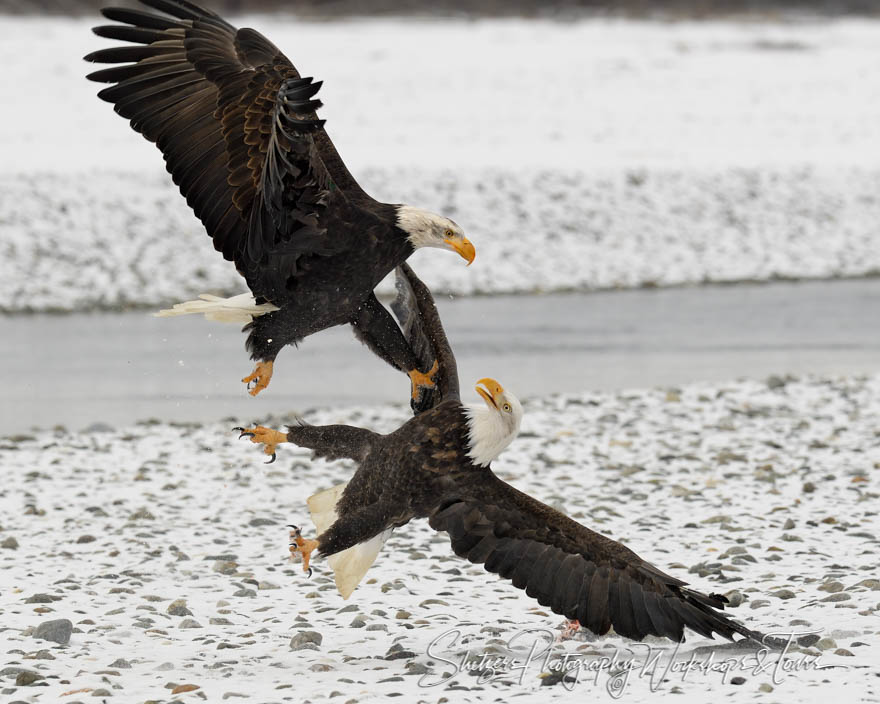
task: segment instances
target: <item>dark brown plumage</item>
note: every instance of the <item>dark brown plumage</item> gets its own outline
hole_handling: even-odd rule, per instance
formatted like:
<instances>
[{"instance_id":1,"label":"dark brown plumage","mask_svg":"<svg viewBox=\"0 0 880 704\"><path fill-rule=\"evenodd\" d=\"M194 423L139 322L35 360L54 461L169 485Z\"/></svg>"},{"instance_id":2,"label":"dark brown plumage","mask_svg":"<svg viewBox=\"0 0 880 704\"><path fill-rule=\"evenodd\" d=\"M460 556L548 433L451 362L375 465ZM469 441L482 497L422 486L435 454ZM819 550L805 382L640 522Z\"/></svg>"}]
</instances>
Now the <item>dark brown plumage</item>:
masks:
<instances>
[{"instance_id":1,"label":"dark brown plumage","mask_svg":"<svg viewBox=\"0 0 880 704\"><path fill-rule=\"evenodd\" d=\"M391 434L381 435L350 426L290 427L287 440L330 459L350 458L359 465L336 507L337 521L317 538L319 554L330 556L417 518L427 518L433 529L448 532L454 553L511 582L543 605L602 636L612 627L620 635L639 640L650 634L681 641L685 626L708 638L714 633L733 640L736 633L759 642L764 637L721 614L727 599L717 594L706 595L685 587L685 582L662 572L622 545L591 530L499 479L489 467L478 467L468 457L468 423L459 401L447 401L412 419Z\"/></svg>"},{"instance_id":2,"label":"dark brown plumage","mask_svg":"<svg viewBox=\"0 0 880 704\"><path fill-rule=\"evenodd\" d=\"M256 392L267 385L275 355L285 346L333 325L352 324L358 337L386 362L410 374L415 392L420 384L430 386L389 312L377 300L372 290L420 245L451 249L472 262L474 249L454 222L413 207L381 203L367 195L344 165L317 116L319 83L302 76L278 48L253 29L237 29L214 13L184 0L141 0L165 15L125 8L104 8L103 15L122 24L95 27L97 35L133 44L95 51L84 58L88 61L118 65L88 74L90 80L112 84L99 92L132 127L160 148L173 179L225 259L233 261L259 304L269 303L279 310L242 313L250 332L247 344L253 358L264 366L255 373Z\"/></svg>"},{"instance_id":3,"label":"dark brown plumage","mask_svg":"<svg viewBox=\"0 0 880 704\"><path fill-rule=\"evenodd\" d=\"M277 433L275 442L292 442L326 459L354 459L358 468L348 484L311 497L308 504L320 532L316 541L304 541L297 533L294 548L308 558L311 551L344 559L332 564L341 594L349 596L390 531L416 518L427 518L432 528L448 533L454 553L508 580L543 605L600 635L613 628L618 634L638 640L650 634L681 641L685 626L708 638L715 633L732 640L736 634L761 642L763 636L723 615L726 597L690 590L683 581L661 571L619 543L593 531L501 480L490 468L491 459L474 450L487 426L474 423L476 411L465 408L459 400L456 365L429 293L409 269L398 270L399 298L395 307L415 349L422 349L426 360L441 359L451 381L448 398L435 397L437 404L387 435L345 425L291 427L286 434ZM498 386L486 400L488 418L504 417L503 406L514 398ZM256 443L267 436L254 429ZM515 436L518 424L509 433Z\"/></svg>"}]
</instances>

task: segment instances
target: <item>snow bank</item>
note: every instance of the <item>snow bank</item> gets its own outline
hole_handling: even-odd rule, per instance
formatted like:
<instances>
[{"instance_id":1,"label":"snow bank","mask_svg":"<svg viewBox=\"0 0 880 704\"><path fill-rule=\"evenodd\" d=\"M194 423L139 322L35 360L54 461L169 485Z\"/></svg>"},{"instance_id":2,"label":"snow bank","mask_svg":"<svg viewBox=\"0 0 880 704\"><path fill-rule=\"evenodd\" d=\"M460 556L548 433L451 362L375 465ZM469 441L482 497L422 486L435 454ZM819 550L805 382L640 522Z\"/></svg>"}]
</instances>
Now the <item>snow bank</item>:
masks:
<instances>
[{"instance_id":1,"label":"snow bank","mask_svg":"<svg viewBox=\"0 0 880 704\"><path fill-rule=\"evenodd\" d=\"M390 202L409 202L448 213L463 225L478 247L477 263L467 270L436 251L416 257L419 270L433 286L463 294L639 286L784 277L860 276L880 270L877 236L880 138L880 21L770 23L581 21L568 24L538 21L356 21L312 23L285 18L249 17L238 21L264 30L306 73L322 78L327 126L349 166L375 196ZM243 289L231 266L222 262L164 173L158 153L97 98L80 56L109 42L90 35L91 22L4 18L5 39L0 48L6 99L0 130L0 311L68 309L166 303L204 291L230 293Z\"/></svg>"}]
</instances>

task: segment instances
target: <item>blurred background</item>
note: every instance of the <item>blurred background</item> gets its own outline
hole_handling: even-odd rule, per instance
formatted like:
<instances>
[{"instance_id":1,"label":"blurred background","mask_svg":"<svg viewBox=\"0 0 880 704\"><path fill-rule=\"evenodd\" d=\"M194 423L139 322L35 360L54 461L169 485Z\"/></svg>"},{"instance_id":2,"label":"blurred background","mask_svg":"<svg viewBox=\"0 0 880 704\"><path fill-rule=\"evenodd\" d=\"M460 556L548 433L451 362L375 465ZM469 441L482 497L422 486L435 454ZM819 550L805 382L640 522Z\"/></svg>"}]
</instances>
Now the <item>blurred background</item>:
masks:
<instances>
[{"instance_id":1,"label":"blurred background","mask_svg":"<svg viewBox=\"0 0 880 704\"><path fill-rule=\"evenodd\" d=\"M830 15L845 13L879 14L878 3L872 0L615 0L611 1L591 0L435 0L429 3L416 0L298 0L294 3L287 0L212 0L202 4L216 11L226 13L263 12L293 12L307 16L332 17L359 15L372 16L380 14L390 15L411 14L422 15L511 16L531 17L578 13L604 13L637 16L666 15L682 17L704 17L722 14L743 13L766 16L781 12L812 12ZM81 14L99 7L103 4L100 0L1 0L0 12ZM132 3L124 1L116 4L129 7Z\"/></svg>"},{"instance_id":2,"label":"blurred background","mask_svg":"<svg viewBox=\"0 0 880 704\"><path fill-rule=\"evenodd\" d=\"M880 371L878 324L880 254L880 3L851 1L477 2L446 0L429 5L398 0L305 2L208 2L237 25L258 28L283 50L304 74L323 80L321 117L345 162L370 193L386 202L416 204L455 218L478 248L476 263L467 269L445 253L419 252L410 262L435 292L466 382L493 375L524 397L558 392L670 385L746 377L775 380L794 374L865 374ZM149 312L203 292L232 296L245 284L217 253L167 176L159 153L98 99L82 55L113 42L92 35L100 2L0 0L3 111L0 118L0 379L4 394L0 422L9 432L61 424L77 429L96 423L122 424L145 418L206 421L228 416L244 420L334 404L405 403L408 381L363 350L346 328L324 332L280 354L272 386L255 402L238 382L251 368L238 327L190 319L156 320ZM394 285L386 280L378 291L388 301Z\"/></svg>"}]
</instances>

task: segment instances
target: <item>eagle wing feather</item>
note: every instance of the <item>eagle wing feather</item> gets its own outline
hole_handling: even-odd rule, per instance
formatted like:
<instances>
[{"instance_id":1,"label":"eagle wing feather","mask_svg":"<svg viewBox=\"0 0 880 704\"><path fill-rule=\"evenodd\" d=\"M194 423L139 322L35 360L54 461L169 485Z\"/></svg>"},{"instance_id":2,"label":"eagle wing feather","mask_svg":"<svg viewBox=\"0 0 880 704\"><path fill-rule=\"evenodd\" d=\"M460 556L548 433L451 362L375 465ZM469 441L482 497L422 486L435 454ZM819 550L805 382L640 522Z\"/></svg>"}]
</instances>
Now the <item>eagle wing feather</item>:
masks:
<instances>
[{"instance_id":1,"label":"eagle wing feather","mask_svg":"<svg viewBox=\"0 0 880 704\"><path fill-rule=\"evenodd\" d=\"M129 8L104 8L104 17L124 24L95 27L96 35L134 44L98 50L85 57L88 61L121 65L89 73L90 80L114 84L98 93L139 132L159 147L176 184L224 257L234 262L256 297L272 301L282 298L306 257L329 255L352 247L344 228L329 233L321 219L330 205L343 209L369 199L345 167L316 114L321 102L313 98L321 84L300 76L296 68L275 45L253 29L237 29L214 13L184 0L142 0L143 4L170 16Z\"/></svg>"},{"instance_id":2,"label":"eagle wing feather","mask_svg":"<svg viewBox=\"0 0 880 704\"><path fill-rule=\"evenodd\" d=\"M488 469L459 476L454 487L428 517L432 529L448 532L455 553L512 582L543 605L601 635L613 628L620 635L639 640L650 634L681 641L685 626L709 638L715 633L732 640L735 633L761 643L764 636L745 627L720 612L727 600L721 595L707 595L688 589L684 582L662 572L619 543L593 531L502 481Z\"/></svg>"}]
</instances>

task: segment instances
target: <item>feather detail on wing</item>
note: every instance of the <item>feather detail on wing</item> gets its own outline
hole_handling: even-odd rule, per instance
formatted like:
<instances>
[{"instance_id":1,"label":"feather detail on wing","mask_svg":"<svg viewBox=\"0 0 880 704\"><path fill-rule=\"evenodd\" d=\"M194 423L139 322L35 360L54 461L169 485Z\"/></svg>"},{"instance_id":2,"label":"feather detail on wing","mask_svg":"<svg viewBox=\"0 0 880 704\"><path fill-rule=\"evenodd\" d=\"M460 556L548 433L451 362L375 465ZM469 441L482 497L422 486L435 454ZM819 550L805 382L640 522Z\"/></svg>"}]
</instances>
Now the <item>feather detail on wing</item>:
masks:
<instances>
[{"instance_id":1,"label":"feather detail on wing","mask_svg":"<svg viewBox=\"0 0 880 704\"><path fill-rule=\"evenodd\" d=\"M487 469L470 480L462 480L456 491L438 505L429 520L432 528L448 532L455 553L508 580L545 606L601 635L613 628L619 635L639 640L648 635L662 636L678 641L682 639L685 626L711 639L713 632L732 640L735 633L760 643L764 636L737 623L720 612L727 600L721 595L705 595L687 588L684 583L647 563L626 547L585 527L507 484Z\"/></svg>"},{"instance_id":2,"label":"feather detail on wing","mask_svg":"<svg viewBox=\"0 0 880 704\"><path fill-rule=\"evenodd\" d=\"M366 541L332 555L328 559L328 563L333 571L335 583L341 596L347 600L375 561L381 549L394 529L389 528ZM319 535L323 534L337 519L336 506L348 484L344 483L313 495L307 501L313 522Z\"/></svg>"},{"instance_id":3,"label":"feather detail on wing","mask_svg":"<svg viewBox=\"0 0 880 704\"><path fill-rule=\"evenodd\" d=\"M233 260L255 296L278 303L307 258L344 250L351 243L338 240L320 222L331 201L343 208L349 194L360 203L368 198L347 171L315 113L321 102L313 98L321 84L301 76L287 58L263 36L252 29L237 29L214 13L184 0L142 0L143 4L166 14L156 14L138 9L104 8L103 15L122 24L95 27L97 35L132 43L94 51L85 60L118 65L93 72L87 78L112 85L99 92L134 129L159 146L174 181L226 259Z\"/></svg>"}]
</instances>

